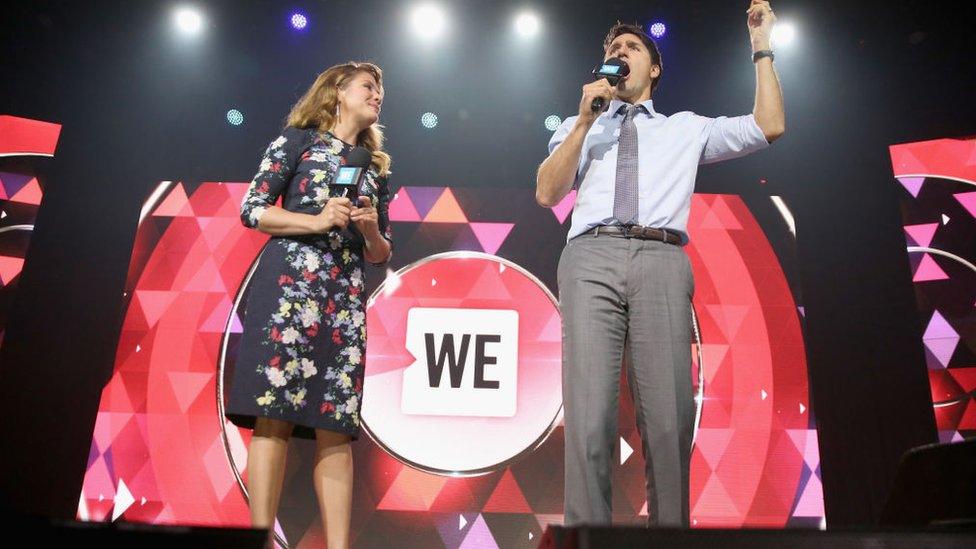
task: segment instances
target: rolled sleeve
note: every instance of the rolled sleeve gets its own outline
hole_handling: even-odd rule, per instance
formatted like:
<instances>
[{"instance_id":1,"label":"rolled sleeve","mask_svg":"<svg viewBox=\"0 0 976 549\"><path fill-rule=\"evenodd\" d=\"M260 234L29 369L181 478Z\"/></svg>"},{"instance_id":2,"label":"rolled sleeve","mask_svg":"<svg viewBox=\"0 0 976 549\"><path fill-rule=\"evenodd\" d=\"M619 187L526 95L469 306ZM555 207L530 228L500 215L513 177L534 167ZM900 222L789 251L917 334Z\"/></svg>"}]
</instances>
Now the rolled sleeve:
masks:
<instances>
[{"instance_id":1,"label":"rolled sleeve","mask_svg":"<svg viewBox=\"0 0 976 549\"><path fill-rule=\"evenodd\" d=\"M712 118L702 117L706 123L702 134L704 143L700 160L700 164L707 164L737 158L761 150L769 145L762 131L756 122L753 114L734 117L722 117Z\"/></svg>"},{"instance_id":2,"label":"rolled sleeve","mask_svg":"<svg viewBox=\"0 0 976 549\"><path fill-rule=\"evenodd\" d=\"M563 121L560 125L554 132L548 144L548 150L550 157L558 146L563 143L571 131L579 116L571 116ZM582 153L577 168L576 175L574 179L573 189L579 189L580 174L584 160L584 156Z\"/></svg>"}]
</instances>

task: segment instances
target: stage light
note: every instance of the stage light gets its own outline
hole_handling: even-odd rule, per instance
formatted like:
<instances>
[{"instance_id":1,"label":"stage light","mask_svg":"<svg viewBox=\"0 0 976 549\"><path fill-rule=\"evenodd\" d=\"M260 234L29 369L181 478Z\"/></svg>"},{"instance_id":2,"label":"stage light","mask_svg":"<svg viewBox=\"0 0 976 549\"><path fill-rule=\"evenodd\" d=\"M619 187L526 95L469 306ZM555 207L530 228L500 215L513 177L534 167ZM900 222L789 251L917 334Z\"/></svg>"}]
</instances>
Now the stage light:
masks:
<instances>
[{"instance_id":1,"label":"stage light","mask_svg":"<svg viewBox=\"0 0 976 549\"><path fill-rule=\"evenodd\" d=\"M291 15L290 22L292 27L297 30L303 30L307 25L308 21L307 17L303 14L299 12L295 12Z\"/></svg>"},{"instance_id":2,"label":"stage light","mask_svg":"<svg viewBox=\"0 0 976 549\"><path fill-rule=\"evenodd\" d=\"M546 118L544 123L547 130L551 131L555 131L559 126L562 122L562 120L559 116L555 115L551 115Z\"/></svg>"},{"instance_id":3,"label":"stage light","mask_svg":"<svg viewBox=\"0 0 976 549\"><path fill-rule=\"evenodd\" d=\"M236 109L232 109L227 112L226 116L227 120L231 125L238 126L242 125L244 121L244 116L242 112Z\"/></svg>"},{"instance_id":4,"label":"stage light","mask_svg":"<svg viewBox=\"0 0 976 549\"><path fill-rule=\"evenodd\" d=\"M440 36L444 33L446 26L446 16L443 10L438 6L431 4L424 4L414 8L411 17L411 24L415 32L424 39L432 39Z\"/></svg>"},{"instance_id":5,"label":"stage light","mask_svg":"<svg viewBox=\"0 0 976 549\"><path fill-rule=\"evenodd\" d=\"M427 112L422 115L421 120L421 125L428 129L432 129L436 127L438 123L438 118L436 114L429 112Z\"/></svg>"},{"instance_id":6,"label":"stage light","mask_svg":"<svg viewBox=\"0 0 976 549\"><path fill-rule=\"evenodd\" d=\"M663 38L667 30L666 25L662 22L656 22L651 25L650 29L650 33L653 38L658 39Z\"/></svg>"},{"instance_id":7,"label":"stage light","mask_svg":"<svg viewBox=\"0 0 976 549\"><path fill-rule=\"evenodd\" d=\"M774 46L788 46L793 42L796 36L796 28L791 22L777 22L773 28L771 36L771 41Z\"/></svg>"},{"instance_id":8,"label":"stage light","mask_svg":"<svg viewBox=\"0 0 976 549\"><path fill-rule=\"evenodd\" d=\"M539 18L534 13L524 12L517 16L515 23L515 27L519 35L526 38L534 36L538 33L540 26Z\"/></svg>"},{"instance_id":9,"label":"stage light","mask_svg":"<svg viewBox=\"0 0 976 549\"><path fill-rule=\"evenodd\" d=\"M191 8L185 7L177 9L174 15L174 20L176 25L179 30L187 34L197 34L202 28L203 24L203 20L202 16L198 10Z\"/></svg>"}]
</instances>

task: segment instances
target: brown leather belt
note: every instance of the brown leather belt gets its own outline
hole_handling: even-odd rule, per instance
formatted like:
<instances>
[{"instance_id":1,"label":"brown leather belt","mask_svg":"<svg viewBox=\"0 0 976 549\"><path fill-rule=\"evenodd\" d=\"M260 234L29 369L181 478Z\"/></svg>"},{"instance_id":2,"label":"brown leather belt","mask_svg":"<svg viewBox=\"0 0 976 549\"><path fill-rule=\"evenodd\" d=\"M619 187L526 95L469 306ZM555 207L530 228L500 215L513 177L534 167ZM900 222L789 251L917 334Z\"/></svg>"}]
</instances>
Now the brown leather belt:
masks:
<instances>
[{"instance_id":1,"label":"brown leather belt","mask_svg":"<svg viewBox=\"0 0 976 549\"><path fill-rule=\"evenodd\" d=\"M633 225L626 226L611 225L607 226L598 226L582 234L596 236L603 235L627 238L634 238L644 240L654 240L663 242L674 245L681 245L681 237L677 232L673 232L663 229Z\"/></svg>"}]
</instances>

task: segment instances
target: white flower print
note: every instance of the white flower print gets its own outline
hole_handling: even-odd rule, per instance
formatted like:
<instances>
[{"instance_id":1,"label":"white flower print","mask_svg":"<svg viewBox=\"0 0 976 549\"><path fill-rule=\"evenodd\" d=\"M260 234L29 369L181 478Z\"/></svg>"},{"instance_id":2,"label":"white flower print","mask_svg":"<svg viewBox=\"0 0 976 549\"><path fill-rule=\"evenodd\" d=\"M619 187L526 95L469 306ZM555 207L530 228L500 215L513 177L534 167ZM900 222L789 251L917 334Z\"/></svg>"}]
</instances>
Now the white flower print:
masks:
<instances>
[{"instance_id":1,"label":"white flower print","mask_svg":"<svg viewBox=\"0 0 976 549\"><path fill-rule=\"evenodd\" d=\"M354 365L360 364L362 357L361 351L359 347L350 347L347 349L349 355L350 363Z\"/></svg>"},{"instance_id":2,"label":"white flower print","mask_svg":"<svg viewBox=\"0 0 976 549\"><path fill-rule=\"evenodd\" d=\"M318 270L320 266L320 262L318 256L314 253L310 251L305 253L304 264L305 268L309 271L314 272Z\"/></svg>"},{"instance_id":3,"label":"white flower print","mask_svg":"<svg viewBox=\"0 0 976 549\"><path fill-rule=\"evenodd\" d=\"M352 319L355 327L360 327L365 320L366 316L364 312L358 310L353 312Z\"/></svg>"},{"instance_id":4,"label":"white flower print","mask_svg":"<svg viewBox=\"0 0 976 549\"><path fill-rule=\"evenodd\" d=\"M303 327L307 328L319 321L321 317L317 303L313 301L308 300L305 305L300 316Z\"/></svg>"},{"instance_id":5,"label":"white flower print","mask_svg":"<svg viewBox=\"0 0 976 549\"><path fill-rule=\"evenodd\" d=\"M313 376L317 374L317 369L314 364L314 361L306 358L301 358L301 365L303 376L306 379Z\"/></svg>"},{"instance_id":6,"label":"white flower print","mask_svg":"<svg viewBox=\"0 0 976 549\"><path fill-rule=\"evenodd\" d=\"M287 142L287 138L283 136L279 136L276 140L272 142L270 146L272 149L276 149L281 147Z\"/></svg>"},{"instance_id":7,"label":"white flower print","mask_svg":"<svg viewBox=\"0 0 976 549\"><path fill-rule=\"evenodd\" d=\"M315 193L314 200L318 203L324 205L328 201L329 197L329 187L326 185L315 188Z\"/></svg>"},{"instance_id":8,"label":"white flower print","mask_svg":"<svg viewBox=\"0 0 976 549\"><path fill-rule=\"evenodd\" d=\"M249 218L252 223L257 226L259 220L267 208L262 206L255 206L250 210L249 214Z\"/></svg>"},{"instance_id":9,"label":"white flower print","mask_svg":"<svg viewBox=\"0 0 976 549\"><path fill-rule=\"evenodd\" d=\"M284 386L287 382L285 375L283 371L277 368L269 367L265 371L270 383L275 387L280 387Z\"/></svg>"},{"instance_id":10,"label":"white flower print","mask_svg":"<svg viewBox=\"0 0 976 549\"><path fill-rule=\"evenodd\" d=\"M281 334L283 344L289 345L293 343L297 340L299 336L299 332L293 327L289 325Z\"/></svg>"}]
</instances>

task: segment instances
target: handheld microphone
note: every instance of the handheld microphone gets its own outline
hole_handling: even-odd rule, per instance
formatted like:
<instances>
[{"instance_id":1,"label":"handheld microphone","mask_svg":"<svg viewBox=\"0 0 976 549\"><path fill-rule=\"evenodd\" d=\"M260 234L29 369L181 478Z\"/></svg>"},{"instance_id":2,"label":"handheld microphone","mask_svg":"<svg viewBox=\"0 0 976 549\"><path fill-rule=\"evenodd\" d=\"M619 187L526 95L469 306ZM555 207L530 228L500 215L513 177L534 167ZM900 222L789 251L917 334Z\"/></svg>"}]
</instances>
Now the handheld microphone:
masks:
<instances>
[{"instance_id":1,"label":"handheld microphone","mask_svg":"<svg viewBox=\"0 0 976 549\"><path fill-rule=\"evenodd\" d=\"M618 58L610 58L598 65L593 69L592 73L596 79L606 78L612 86L617 86L620 80L628 75L630 71L629 66L626 62ZM601 112L604 108L605 100L603 97L596 97L591 104L591 108L593 113Z\"/></svg>"},{"instance_id":2,"label":"handheld microphone","mask_svg":"<svg viewBox=\"0 0 976 549\"><path fill-rule=\"evenodd\" d=\"M333 183L344 187L342 196L351 198L355 202L359 195L359 190L365 171L369 168L372 159L372 155L368 149L360 146L356 146L349 152L345 158L345 163L339 167Z\"/></svg>"}]
</instances>

